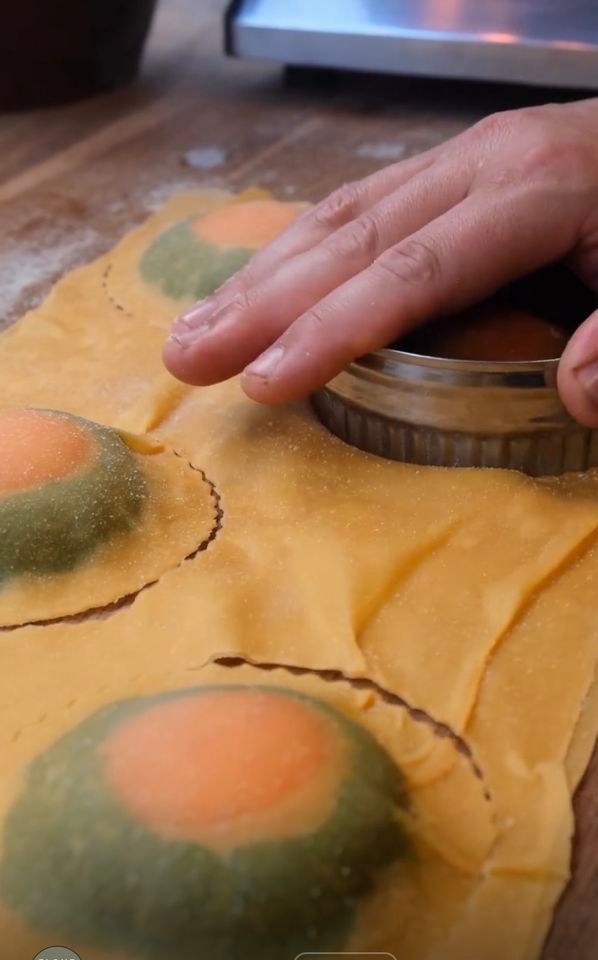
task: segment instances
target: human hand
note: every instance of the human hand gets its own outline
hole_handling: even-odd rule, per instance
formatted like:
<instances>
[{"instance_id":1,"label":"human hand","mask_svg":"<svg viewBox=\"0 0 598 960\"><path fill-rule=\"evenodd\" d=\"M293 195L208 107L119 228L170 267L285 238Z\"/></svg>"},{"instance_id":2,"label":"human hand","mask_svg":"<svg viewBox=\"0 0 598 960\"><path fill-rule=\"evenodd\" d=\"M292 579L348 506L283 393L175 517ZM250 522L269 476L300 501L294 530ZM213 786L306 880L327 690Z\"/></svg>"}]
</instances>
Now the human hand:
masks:
<instances>
[{"instance_id":1,"label":"human hand","mask_svg":"<svg viewBox=\"0 0 598 960\"><path fill-rule=\"evenodd\" d=\"M306 395L332 378L354 358L385 345L428 319L456 312L479 301L512 280L565 257L584 282L598 291L598 99L563 105L549 105L492 115L441 146L343 187L304 214L213 295L176 321L164 352L165 364L176 377L191 384L207 385L241 373L245 393L261 403L281 403ZM568 410L581 422L598 427L598 310L573 334L559 366L559 390Z\"/></svg>"}]
</instances>

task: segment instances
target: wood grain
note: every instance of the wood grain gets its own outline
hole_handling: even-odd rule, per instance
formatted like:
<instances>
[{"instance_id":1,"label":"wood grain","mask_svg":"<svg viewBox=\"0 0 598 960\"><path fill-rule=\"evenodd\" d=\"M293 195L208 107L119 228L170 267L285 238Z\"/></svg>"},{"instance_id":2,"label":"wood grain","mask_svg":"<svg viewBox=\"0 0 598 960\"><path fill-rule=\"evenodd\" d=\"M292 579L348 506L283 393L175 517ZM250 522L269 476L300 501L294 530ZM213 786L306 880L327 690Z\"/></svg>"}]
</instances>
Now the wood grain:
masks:
<instances>
[{"instance_id":1,"label":"wood grain","mask_svg":"<svg viewBox=\"0 0 598 960\"><path fill-rule=\"evenodd\" d=\"M66 107L0 117L0 329L38 302L63 272L100 254L173 192L209 184L237 189L261 183L283 198L317 199L342 182L364 176L393 159L418 153L446 139L491 111L561 97L555 92L395 78L294 71L286 75L278 66L228 60L221 52L223 0L163 0L153 30L142 76L130 88ZM575 800L578 829L575 843L573 880L563 897L542 960L595 960L598 950L598 757L596 753ZM184 159L192 149L217 146L224 162L214 170L197 169Z\"/></svg>"}]
</instances>

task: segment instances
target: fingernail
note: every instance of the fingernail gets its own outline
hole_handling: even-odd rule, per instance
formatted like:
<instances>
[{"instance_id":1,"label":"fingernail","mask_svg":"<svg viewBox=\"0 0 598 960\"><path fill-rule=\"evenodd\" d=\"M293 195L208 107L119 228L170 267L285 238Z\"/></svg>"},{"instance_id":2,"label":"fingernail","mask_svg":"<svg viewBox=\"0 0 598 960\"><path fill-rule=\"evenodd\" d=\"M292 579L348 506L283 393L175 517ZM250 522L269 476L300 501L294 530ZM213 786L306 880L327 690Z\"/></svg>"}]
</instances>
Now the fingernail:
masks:
<instances>
[{"instance_id":1,"label":"fingernail","mask_svg":"<svg viewBox=\"0 0 598 960\"><path fill-rule=\"evenodd\" d=\"M594 361L578 369L577 374L577 378L592 405L598 408L598 361Z\"/></svg>"},{"instance_id":2,"label":"fingernail","mask_svg":"<svg viewBox=\"0 0 598 960\"><path fill-rule=\"evenodd\" d=\"M245 370L245 374L266 379L270 378L275 372L285 352L284 346L276 345L265 352L260 356L250 365Z\"/></svg>"},{"instance_id":3,"label":"fingernail","mask_svg":"<svg viewBox=\"0 0 598 960\"><path fill-rule=\"evenodd\" d=\"M173 330L178 333L190 330L197 329L207 322L216 314L217 309L216 300L212 297L208 297L175 319L173 326Z\"/></svg>"},{"instance_id":4,"label":"fingernail","mask_svg":"<svg viewBox=\"0 0 598 960\"><path fill-rule=\"evenodd\" d=\"M196 343L200 338L213 329L213 322L206 321L199 326L192 328L178 327L174 325L169 336L169 341L173 342L183 349L186 349Z\"/></svg>"},{"instance_id":5,"label":"fingernail","mask_svg":"<svg viewBox=\"0 0 598 960\"><path fill-rule=\"evenodd\" d=\"M186 313L176 318L171 327L170 340L184 349L192 345L205 335L213 330L215 325L221 318L227 306L218 306L214 298L210 297L196 306Z\"/></svg>"}]
</instances>

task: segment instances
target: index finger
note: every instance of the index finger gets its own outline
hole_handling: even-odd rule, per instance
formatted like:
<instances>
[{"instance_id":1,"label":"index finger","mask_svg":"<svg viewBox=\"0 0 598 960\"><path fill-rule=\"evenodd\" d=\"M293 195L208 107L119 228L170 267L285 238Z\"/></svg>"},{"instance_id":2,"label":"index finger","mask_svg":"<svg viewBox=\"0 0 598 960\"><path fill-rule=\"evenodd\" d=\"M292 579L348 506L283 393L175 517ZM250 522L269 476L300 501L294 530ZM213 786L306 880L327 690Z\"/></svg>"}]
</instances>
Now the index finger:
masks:
<instances>
[{"instance_id":1,"label":"index finger","mask_svg":"<svg viewBox=\"0 0 598 960\"><path fill-rule=\"evenodd\" d=\"M369 268L352 278L301 316L266 352L244 370L243 387L251 398L266 403L281 403L304 396L327 382L355 358L386 345L416 325L434 317L456 311L481 300L507 282L564 255L574 244L576 224L567 214L567 198L549 197L541 190L529 195L516 189L505 195L500 191L481 190L383 254Z\"/></svg>"},{"instance_id":2,"label":"index finger","mask_svg":"<svg viewBox=\"0 0 598 960\"><path fill-rule=\"evenodd\" d=\"M254 254L249 263L223 284L208 300L214 310L220 309L241 291L245 290L268 278L285 261L311 249L332 233L353 220L385 196L407 182L420 172L432 165L440 148L435 148L408 160L392 165L361 180L344 185L315 206L310 207L279 234L275 239ZM195 311L201 307L203 317L206 301L191 308L175 321L173 329L186 325L193 326Z\"/></svg>"}]
</instances>

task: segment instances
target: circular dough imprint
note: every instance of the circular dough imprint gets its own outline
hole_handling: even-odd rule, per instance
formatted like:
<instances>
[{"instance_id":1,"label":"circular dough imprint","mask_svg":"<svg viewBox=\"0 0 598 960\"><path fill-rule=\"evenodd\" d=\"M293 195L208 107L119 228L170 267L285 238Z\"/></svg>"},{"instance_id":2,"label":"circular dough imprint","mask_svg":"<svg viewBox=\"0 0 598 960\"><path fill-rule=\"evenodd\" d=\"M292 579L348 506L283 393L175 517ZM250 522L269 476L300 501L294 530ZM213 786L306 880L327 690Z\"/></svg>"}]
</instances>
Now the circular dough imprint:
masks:
<instances>
[{"instance_id":1,"label":"circular dough imprint","mask_svg":"<svg viewBox=\"0 0 598 960\"><path fill-rule=\"evenodd\" d=\"M0 629L71 617L112 605L150 585L213 538L220 514L216 493L201 471L191 466L174 452L145 437L130 436L61 411L21 409L0 411L0 441L6 452L0 474Z\"/></svg>"},{"instance_id":2,"label":"circular dough imprint","mask_svg":"<svg viewBox=\"0 0 598 960\"><path fill-rule=\"evenodd\" d=\"M176 211L156 229L155 222L147 233L146 245L139 257L139 238L128 244L126 238L121 246L118 257L107 265L102 274L102 287L106 296L116 310L129 317L143 317L145 321L163 325L170 323L175 312L181 311L210 294L248 261L255 251L270 241L296 218L308 205L274 200L258 191L250 191L218 204L198 200L197 212L178 217Z\"/></svg>"},{"instance_id":3,"label":"circular dough imprint","mask_svg":"<svg viewBox=\"0 0 598 960\"><path fill-rule=\"evenodd\" d=\"M409 960L430 960L465 912L494 839L491 807L468 761L461 755L433 789L417 784L418 756L437 739L429 725L346 681L326 682L320 677L246 665L234 669L210 663L196 673L196 685L188 687L188 672L140 683L126 693L126 678L67 726L63 716L47 719L57 732L17 770L5 771L8 788L0 875L0 923L22 952L44 933L84 948L97 960L119 957L154 960L167 950L186 960L206 955L212 960L274 960L303 951L389 951ZM461 867L459 846L470 848L470 863Z\"/></svg>"}]
</instances>

